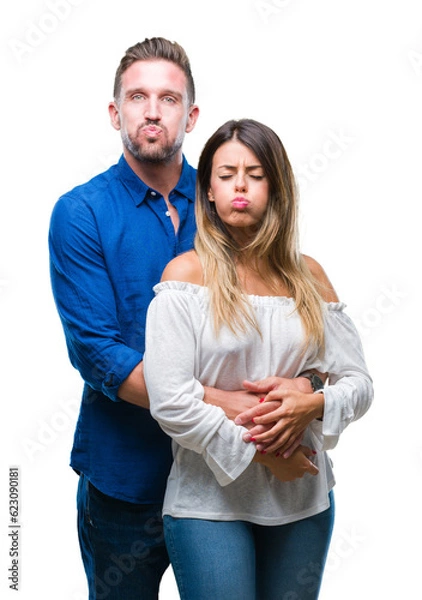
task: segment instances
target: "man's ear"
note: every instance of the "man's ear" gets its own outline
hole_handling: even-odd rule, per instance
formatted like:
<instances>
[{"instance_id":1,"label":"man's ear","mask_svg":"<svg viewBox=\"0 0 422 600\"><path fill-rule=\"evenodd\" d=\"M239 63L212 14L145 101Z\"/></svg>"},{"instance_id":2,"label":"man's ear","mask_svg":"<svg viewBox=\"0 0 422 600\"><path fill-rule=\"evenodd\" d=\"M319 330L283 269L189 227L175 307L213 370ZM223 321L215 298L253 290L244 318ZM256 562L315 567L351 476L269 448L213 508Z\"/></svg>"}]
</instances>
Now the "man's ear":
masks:
<instances>
[{"instance_id":1,"label":"man's ear","mask_svg":"<svg viewBox=\"0 0 422 600\"><path fill-rule=\"evenodd\" d=\"M120 130L120 118L118 106L117 106L116 102L110 102L110 103L108 107L111 124L115 130Z\"/></svg>"},{"instance_id":2,"label":"man's ear","mask_svg":"<svg viewBox=\"0 0 422 600\"><path fill-rule=\"evenodd\" d=\"M199 116L199 107L195 105L192 105L189 109L188 117L186 126L185 131L187 133L191 132L194 128L196 123Z\"/></svg>"}]
</instances>

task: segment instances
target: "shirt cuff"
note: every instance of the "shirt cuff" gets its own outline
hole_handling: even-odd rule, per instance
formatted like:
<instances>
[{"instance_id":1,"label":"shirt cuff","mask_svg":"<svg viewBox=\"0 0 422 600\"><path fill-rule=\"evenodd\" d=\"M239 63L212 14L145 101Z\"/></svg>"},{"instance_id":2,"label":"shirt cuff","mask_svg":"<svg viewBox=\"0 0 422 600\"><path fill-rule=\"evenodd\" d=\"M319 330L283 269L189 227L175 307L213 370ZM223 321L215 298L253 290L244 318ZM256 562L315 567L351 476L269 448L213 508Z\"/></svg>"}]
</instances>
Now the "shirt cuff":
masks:
<instances>
[{"instance_id":1,"label":"shirt cuff","mask_svg":"<svg viewBox=\"0 0 422 600\"><path fill-rule=\"evenodd\" d=\"M241 439L241 446L244 448L240 454L238 448L234 450L237 445L236 443L226 446L226 451L223 456L217 452L210 453L206 450L203 454L203 458L208 466L212 471L219 485L223 487L235 481L251 463L255 455L256 451L255 444L246 442ZM239 433L240 439L247 430L242 427L238 427ZM219 436L219 432L217 432L216 436ZM231 445L233 450L229 449Z\"/></svg>"},{"instance_id":2,"label":"shirt cuff","mask_svg":"<svg viewBox=\"0 0 422 600\"><path fill-rule=\"evenodd\" d=\"M114 366L113 370L108 371L105 375L102 382L102 393L117 403L122 401L118 396L118 390L120 386L133 370L143 359L143 354L126 347L120 351L119 359Z\"/></svg>"}]
</instances>

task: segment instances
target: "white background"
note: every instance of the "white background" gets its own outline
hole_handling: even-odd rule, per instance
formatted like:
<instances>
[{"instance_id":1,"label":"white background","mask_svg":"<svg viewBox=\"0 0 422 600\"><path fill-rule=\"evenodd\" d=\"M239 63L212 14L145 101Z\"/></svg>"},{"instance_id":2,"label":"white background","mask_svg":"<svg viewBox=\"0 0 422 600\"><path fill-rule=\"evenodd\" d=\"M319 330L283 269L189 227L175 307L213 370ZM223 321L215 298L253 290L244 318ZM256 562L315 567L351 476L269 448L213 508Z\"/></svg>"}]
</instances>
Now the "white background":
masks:
<instances>
[{"instance_id":1,"label":"white background","mask_svg":"<svg viewBox=\"0 0 422 600\"><path fill-rule=\"evenodd\" d=\"M23 0L3 4L1 26L2 107L0 253L1 446L0 493L0 597L16 598L9 588L8 467L20 466L20 593L21 600L82 600L88 596L77 542L75 502L76 477L68 465L82 382L68 362L63 336L50 291L48 268L47 235L50 213L58 196L109 166L120 155L120 137L109 125L107 108L116 67L128 45L159 34L182 43L191 58L201 113L196 129L186 138L185 153L193 165L206 138L228 118L253 117L273 127L283 140L301 184L302 249L322 263L360 330L377 395L369 414L348 429L331 455L336 471L337 521L321 596L323 600L419 598L422 465L420 370L420 232L422 108L422 5L416 0L356 0L347 3L336 0L238 0L188 1ZM166 572L160 599L178 598L171 572Z\"/></svg>"}]
</instances>

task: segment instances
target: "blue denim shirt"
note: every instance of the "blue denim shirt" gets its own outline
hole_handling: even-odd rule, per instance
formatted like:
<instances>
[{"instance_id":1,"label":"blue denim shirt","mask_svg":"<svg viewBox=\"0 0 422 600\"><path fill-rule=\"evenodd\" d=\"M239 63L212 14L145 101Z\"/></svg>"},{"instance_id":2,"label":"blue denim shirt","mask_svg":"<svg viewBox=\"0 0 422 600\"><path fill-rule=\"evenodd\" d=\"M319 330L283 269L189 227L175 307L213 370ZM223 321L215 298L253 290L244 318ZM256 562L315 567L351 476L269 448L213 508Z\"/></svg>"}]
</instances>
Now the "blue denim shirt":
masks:
<instances>
[{"instance_id":1,"label":"blue denim shirt","mask_svg":"<svg viewBox=\"0 0 422 600\"><path fill-rule=\"evenodd\" d=\"M132 170L122 155L117 165L61 197L54 207L51 219L49 237L51 282L55 301L64 330L70 361L80 373L85 383L71 457L71 466L78 472L83 472L94 486L106 494L123 500L140 503L161 502L168 473L172 461L170 441L150 415L149 411L119 400L117 393L119 386L142 359L145 348L145 326L146 312L153 295L153 287L160 279L164 267L173 257L192 248L195 229L194 204L196 171L184 159L180 180L168 198L177 209L181 221L176 235L163 196L146 185Z\"/></svg>"}]
</instances>

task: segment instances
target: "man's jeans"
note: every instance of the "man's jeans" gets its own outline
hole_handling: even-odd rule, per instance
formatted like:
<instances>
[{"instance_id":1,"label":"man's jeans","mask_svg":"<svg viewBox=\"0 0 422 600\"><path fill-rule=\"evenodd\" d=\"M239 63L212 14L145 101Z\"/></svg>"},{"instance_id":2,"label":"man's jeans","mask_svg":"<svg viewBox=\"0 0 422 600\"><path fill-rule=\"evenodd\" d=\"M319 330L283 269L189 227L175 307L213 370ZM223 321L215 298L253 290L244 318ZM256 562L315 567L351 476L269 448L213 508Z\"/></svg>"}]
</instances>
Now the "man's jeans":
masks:
<instances>
[{"instance_id":1,"label":"man's jeans","mask_svg":"<svg viewBox=\"0 0 422 600\"><path fill-rule=\"evenodd\" d=\"M78 529L81 552L88 581L89 591L89 600L157 600L160 581L169 563L162 530L161 505L142 505L121 501L104 495L88 482L85 476L81 474L79 483L77 500L78 510Z\"/></svg>"}]
</instances>

